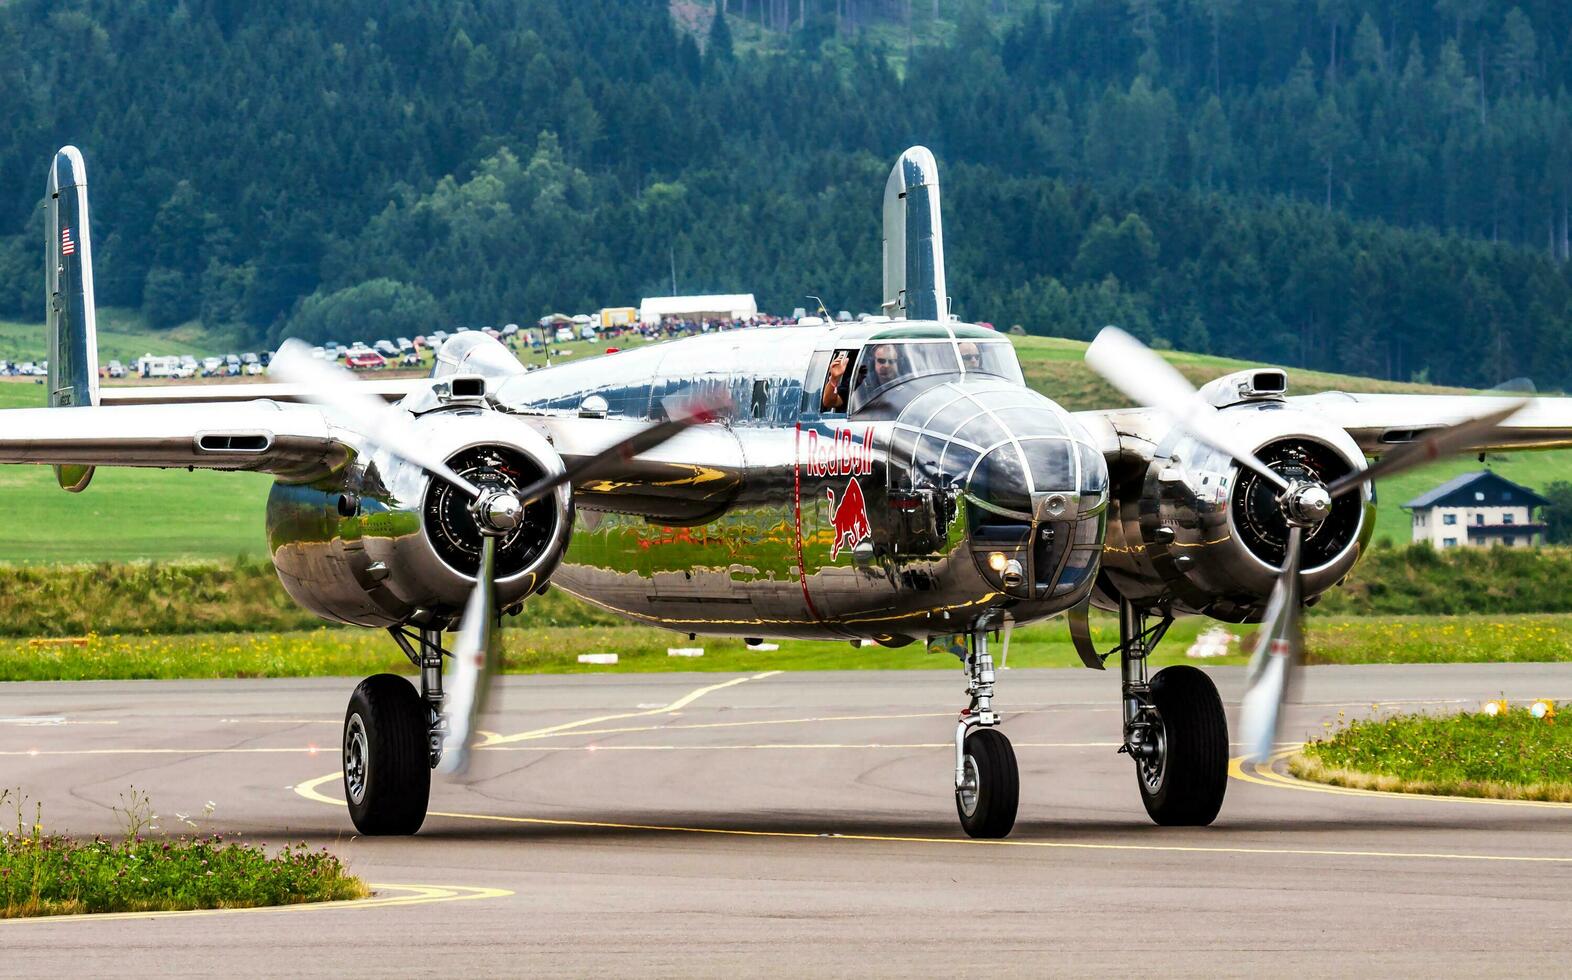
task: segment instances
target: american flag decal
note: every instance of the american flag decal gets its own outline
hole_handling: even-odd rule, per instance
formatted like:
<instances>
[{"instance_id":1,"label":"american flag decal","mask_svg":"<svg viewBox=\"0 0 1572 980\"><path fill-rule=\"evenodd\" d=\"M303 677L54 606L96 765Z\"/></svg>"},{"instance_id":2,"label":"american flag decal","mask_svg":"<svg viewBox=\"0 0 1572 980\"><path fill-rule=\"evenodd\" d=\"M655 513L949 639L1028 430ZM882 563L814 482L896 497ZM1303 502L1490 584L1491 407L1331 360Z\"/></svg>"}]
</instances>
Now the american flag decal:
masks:
<instances>
[{"instance_id":1,"label":"american flag decal","mask_svg":"<svg viewBox=\"0 0 1572 980\"><path fill-rule=\"evenodd\" d=\"M61 249L62 255L73 255L76 250L76 245L72 237L70 227L63 227L61 234Z\"/></svg>"}]
</instances>

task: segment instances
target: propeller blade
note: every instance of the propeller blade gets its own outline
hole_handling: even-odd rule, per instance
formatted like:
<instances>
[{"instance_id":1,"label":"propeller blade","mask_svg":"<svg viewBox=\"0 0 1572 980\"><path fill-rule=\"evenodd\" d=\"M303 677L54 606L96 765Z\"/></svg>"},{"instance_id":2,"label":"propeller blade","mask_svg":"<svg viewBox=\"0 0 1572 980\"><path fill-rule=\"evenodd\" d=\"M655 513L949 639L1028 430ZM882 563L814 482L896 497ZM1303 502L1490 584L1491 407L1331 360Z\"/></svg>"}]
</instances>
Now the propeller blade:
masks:
<instances>
[{"instance_id":1,"label":"propeller blade","mask_svg":"<svg viewBox=\"0 0 1572 980\"><path fill-rule=\"evenodd\" d=\"M468 770L470 751L470 742L476 723L488 700L491 679L498 665L499 653L495 635L497 618L493 578L497 537L488 534L483 537L481 560L475 587L467 603L459 634L452 650L452 669L445 692L444 711L448 726L437 771L447 775L458 775Z\"/></svg>"},{"instance_id":2,"label":"propeller blade","mask_svg":"<svg viewBox=\"0 0 1572 980\"><path fill-rule=\"evenodd\" d=\"M442 458L427 451L413 431L407 413L357 389L358 383L350 371L311 356L309 347L296 338L283 343L269 365L269 374L302 388L306 400L330 412L378 446L422 468L474 497L479 497L481 492L475 485L451 469Z\"/></svg>"},{"instance_id":3,"label":"propeller blade","mask_svg":"<svg viewBox=\"0 0 1572 980\"><path fill-rule=\"evenodd\" d=\"M714 420L729 403L729 398L716 398L674 402L668 406L668 418L645 428L599 452L566 467L562 472L542 478L517 492L518 499L526 505L548 495L561 485L578 483L626 463L634 457L664 443L690 426Z\"/></svg>"},{"instance_id":4,"label":"propeller blade","mask_svg":"<svg viewBox=\"0 0 1572 980\"><path fill-rule=\"evenodd\" d=\"M1200 398L1195 388L1171 365L1129 334L1110 325L1102 330L1087 349L1085 359L1090 366L1119 390L1139 404L1162 412L1197 439L1232 457L1235 461L1265 478L1281 492L1290 488L1285 480L1255 456L1252 446L1240 441L1234 429L1222 421L1214 407Z\"/></svg>"},{"instance_id":5,"label":"propeller blade","mask_svg":"<svg viewBox=\"0 0 1572 980\"><path fill-rule=\"evenodd\" d=\"M1488 441L1488 437L1507 419L1522 409L1528 402L1519 400L1490 413L1433 430L1418 440L1398 446L1367 468L1346 474L1329 484L1326 491L1334 499L1365 483L1394 475L1456 453L1463 452Z\"/></svg>"},{"instance_id":6,"label":"propeller blade","mask_svg":"<svg viewBox=\"0 0 1572 980\"><path fill-rule=\"evenodd\" d=\"M1247 687L1241 702L1241 738L1246 748L1246 758L1258 762L1268 759L1277 740L1283 706L1302 655L1302 608L1300 566L1303 527L1291 524L1283 567L1269 600L1247 673Z\"/></svg>"}]
</instances>

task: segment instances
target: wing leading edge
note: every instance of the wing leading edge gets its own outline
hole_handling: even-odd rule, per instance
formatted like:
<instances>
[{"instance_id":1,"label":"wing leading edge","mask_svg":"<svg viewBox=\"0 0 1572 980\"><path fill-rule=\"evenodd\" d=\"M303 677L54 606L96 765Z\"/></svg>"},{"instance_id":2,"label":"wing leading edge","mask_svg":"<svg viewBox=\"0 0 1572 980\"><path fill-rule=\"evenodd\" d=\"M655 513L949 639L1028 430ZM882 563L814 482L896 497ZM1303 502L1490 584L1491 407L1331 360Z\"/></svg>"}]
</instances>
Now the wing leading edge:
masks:
<instances>
[{"instance_id":1,"label":"wing leading edge","mask_svg":"<svg viewBox=\"0 0 1572 980\"><path fill-rule=\"evenodd\" d=\"M332 425L315 409L264 402L204 405L200 410L176 405L81 407L68 411L50 408L9 410L4 413L5 428L0 433L0 464L24 463L61 465L184 468L265 472L290 482L304 482L327 476L344 466L356 453L350 434Z\"/></svg>"},{"instance_id":2,"label":"wing leading edge","mask_svg":"<svg viewBox=\"0 0 1572 980\"><path fill-rule=\"evenodd\" d=\"M1370 394L1327 392L1312 395L1288 397L1285 401L1291 406L1324 419L1344 429L1368 456L1379 456L1400 445L1417 440L1432 430L1518 403L1518 399L1489 396L1444 395ZM1486 452L1548 449L1572 446L1572 397L1531 398L1523 408L1497 427L1486 441L1468 447L1467 451Z\"/></svg>"}]
</instances>

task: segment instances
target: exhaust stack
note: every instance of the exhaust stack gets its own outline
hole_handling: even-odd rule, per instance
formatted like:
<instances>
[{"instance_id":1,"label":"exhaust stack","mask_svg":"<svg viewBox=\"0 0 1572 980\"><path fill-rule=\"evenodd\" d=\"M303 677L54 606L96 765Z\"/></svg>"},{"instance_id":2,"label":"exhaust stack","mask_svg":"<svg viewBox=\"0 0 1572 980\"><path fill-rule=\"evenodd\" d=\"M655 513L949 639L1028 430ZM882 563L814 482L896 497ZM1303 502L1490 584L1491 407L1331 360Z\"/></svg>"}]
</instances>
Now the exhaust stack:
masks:
<instances>
[{"instance_id":1,"label":"exhaust stack","mask_svg":"<svg viewBox=\"0 0 1572 980\"><path fill-rule=\"evenodd\" d=\"M886 187L883 206L884 235L883 248L883 311L893 318L948 321L949 301L945 280L939 185L936 160L926 147L914 146L902 153L891 172Z\"/></svg>"}]
</instances>

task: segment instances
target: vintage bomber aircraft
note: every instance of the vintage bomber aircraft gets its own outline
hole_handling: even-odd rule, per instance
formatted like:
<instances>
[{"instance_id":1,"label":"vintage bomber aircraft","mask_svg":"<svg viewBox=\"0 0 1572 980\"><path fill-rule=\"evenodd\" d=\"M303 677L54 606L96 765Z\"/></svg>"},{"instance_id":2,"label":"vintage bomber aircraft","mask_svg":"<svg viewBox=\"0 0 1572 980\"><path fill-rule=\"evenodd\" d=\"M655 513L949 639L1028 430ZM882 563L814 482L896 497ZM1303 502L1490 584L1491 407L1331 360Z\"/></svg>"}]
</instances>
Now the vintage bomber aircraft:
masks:
<instances>
[{"instance_id":1,"label":"vintage bomber aircraft","mask_svg":"<svg viewBox=\"0 0 1572 980\"><path fill-rule=\"evenodd\" d=\"M365 679L350 698L343 737L344 786L353 823L365 834L413 834L425 818L432 769L462 771L496 654L495 623L551 584L634 620L686 633L930 643L961 658L969 701L955 728L954 800L965 832L981 838L1008 835L1016 818L1019 773L996 706L990 640L1018 625L1066 614L1086 666L1120 657L1124 739L1146 810L1158 824L1209 824L1224 800L1228 728L1217 691L1203 671L1175 665L1148 677L1146 659L1176 614L1263 624L1243 714L1251 751L1266 752L1299 650L1299 609L1348 575L1372 533L1371 479L1446 452L1572 444L1572 411L1566 400L1541 400L1528 410L1493 400L1332 394L1288 398L1283 370L1244 370L1195 390L1131 337L1106 330L1087 358L1143 408L1071 414L1027 386L1008 338L949 317L935 160L920 146L900 156L884 191L884 317L854 325L804 325L709 334L529 373L499 344L477 331L448 341L427 380L363 383L287 347L274 362L287 384L99 389L85 171L77 149L63 148L48 179L49 408L7 411L0 462L54 464L62 488L84 491L96 466L196 467L273 473L266 523L272 560L289 594L326 620L386 629L419 671L419 687L391 674ZM1088 629L1088 606L1118 611L1120 643L1098 652Z\"/></svg>"}]
</instances>

